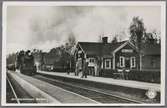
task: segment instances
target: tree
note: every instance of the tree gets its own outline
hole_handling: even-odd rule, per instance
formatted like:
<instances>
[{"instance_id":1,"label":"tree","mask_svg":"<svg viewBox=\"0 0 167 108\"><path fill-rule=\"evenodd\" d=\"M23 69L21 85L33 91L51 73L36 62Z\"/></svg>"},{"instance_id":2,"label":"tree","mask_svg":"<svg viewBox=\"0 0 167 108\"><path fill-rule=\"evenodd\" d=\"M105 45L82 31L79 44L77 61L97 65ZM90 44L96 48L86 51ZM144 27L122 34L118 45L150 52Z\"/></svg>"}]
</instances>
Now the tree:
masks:
<instances>
[{"instance_id":1,"label":"tree","mask_svg":"<svg viewBox=\"0 0 167 108\"><path fill-rule=\"evenodd\" d=\"M16 53L13 53L8 55L6 61L7 59L7 65L11 64L15 64L16 60Z\"/></svg>"},{"instance_id":2,"label":"tree","mask_svg":"<svg viewBox=\"0 0 167 108\"><path fill-rule=\"evenodd\" d=\"M144 24L142 19L139 19L139 17L133 17L132 22L129 29L130 29L130 36L131 34L130 41L135 45L136 45L139 51L141 50L141 46L142 38L145 32Z\"/></svg>"},{"instance_id":3,"label":"tree","mask_svg":"<svg viewBox=\"0 0 167 108\"><path fill-rule=\"evenodd\" d=\"M158 39L156 37L155 38L153 33L145 33L145 35L142 42L144 44L157 44Z\"/></svg>"},{"instance_id":4,"label":"tree","mask_svg":"<svg viewBox=\"0 0 167 108\"><path fill-rule=\"evenodd\" d=\"M141 71L142 67L141 69L142 65L142 61L141 46L142 40L144 33L145 35L145 30L143 20L141 19L138 18L140 17L133 17L132 22L129 29L130 29L130 36L131 34L130 41L136 46L137 46L139 52L140 60L140 67L139 65Z\"/></svg>"},{"instance_id":5,"label":"tree","mask_svg":"<svg viewBox=\"0 0 167 108\"><path fill-rule=\"evenodd\" d=\"M155 43L160 44L161 42L161 33L154 29L152 33L155 40L156 38L157 42Z\"/></svg>"},{"instance_id":6,"label":"tree","mask_svg":"<svg viewBox=\"0 0 167 108\"><path fill-rule=\"evenodd\" d=\"M67 42L64 47L65 49L64 53L63 54L64 58L62 59L65 59L66 62L70 62L70 68L71 66L72 61L74 61L74 55L72 53L73 48L76 44L76 38L73 32L72 31L69 35Z\"/></svg>"},{"instance_id":7,"label":"tree","mask_svg":"<svg viewBox=\"0 0 167 108\"><path fill-rule=\"evenodd\" d=\"M76 39L74 34L72 33L74 32L71 32L68 37L66 44L65 43L65 48L67 52L71 53L72 48L76 43Z\"/></svg>"}]
</instances>

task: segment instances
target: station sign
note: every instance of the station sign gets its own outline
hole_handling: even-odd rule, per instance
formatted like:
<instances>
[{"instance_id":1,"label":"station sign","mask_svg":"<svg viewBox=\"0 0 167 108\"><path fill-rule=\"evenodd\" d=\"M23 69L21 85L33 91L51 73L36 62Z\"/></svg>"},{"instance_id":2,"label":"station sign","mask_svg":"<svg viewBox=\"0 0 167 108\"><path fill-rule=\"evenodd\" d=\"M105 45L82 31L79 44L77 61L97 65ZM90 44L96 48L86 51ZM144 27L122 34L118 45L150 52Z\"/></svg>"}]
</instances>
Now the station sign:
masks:
<instances>
[{"instance_id":1,"label":"station sign","mask_svg":"<svg viewBox=\"0 0 167 108\"><path fill-rule=\"evenodd\" d=\"M121 52L124 53L133 53L133 50L131 49L122 49Z\"/></svg>"}]
</instances>

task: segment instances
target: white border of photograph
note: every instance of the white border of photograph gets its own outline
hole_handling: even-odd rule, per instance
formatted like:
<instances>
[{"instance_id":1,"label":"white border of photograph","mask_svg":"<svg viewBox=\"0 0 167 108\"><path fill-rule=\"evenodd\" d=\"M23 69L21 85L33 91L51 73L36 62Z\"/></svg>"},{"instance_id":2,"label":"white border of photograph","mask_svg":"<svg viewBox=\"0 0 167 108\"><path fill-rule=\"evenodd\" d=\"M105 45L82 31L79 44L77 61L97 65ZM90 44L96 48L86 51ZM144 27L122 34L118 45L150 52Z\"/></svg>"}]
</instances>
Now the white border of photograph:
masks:
<instances>
[{"instance_id":1,"label":"white border of photograph","mask_svg":"<svg viewBox=\"0 0 167 108\"><path fill-rule=\"evenodd\" d=\"M2 25L3 29L2 44L2 71L1 69L2 75L1 79L2 81L2 89L1 93L2 99L1 97L1 102L3 106L164 106L165 104L165 59L166 61L165 56L166 48L165 44L166 40L166 2L164 1L132 1L117 1L119 2L113 1L104 1L106 2L98 1L82 1L84 2L79 1L61 2L62 1L54 2L49 2L45 1L37 2L21 2L5 1L7 2L3 2L3 14ZM115 104L38 104L40 103L36 104L12 104L6 103L6 37L6 26L7 22L6 17L7 13L7 7L9 6L161 6L161 102L157 104L153 103L154 104L123 104L119 103ZM154 14L153 12L152 14Z\"/></svg>"}]
</instances>

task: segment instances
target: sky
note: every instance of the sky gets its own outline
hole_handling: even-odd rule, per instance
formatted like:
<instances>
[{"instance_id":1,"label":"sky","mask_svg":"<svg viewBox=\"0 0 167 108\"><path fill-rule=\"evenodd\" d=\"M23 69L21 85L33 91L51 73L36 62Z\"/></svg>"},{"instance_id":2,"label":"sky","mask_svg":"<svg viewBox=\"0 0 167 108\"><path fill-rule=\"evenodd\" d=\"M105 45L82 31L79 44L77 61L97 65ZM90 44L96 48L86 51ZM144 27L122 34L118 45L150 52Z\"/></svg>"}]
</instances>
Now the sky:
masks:
<instances>
[{"instance_id":1,"label":"sky","mask_svg":"<svg viewBox=\"0 0 167 108\"><path fill-rule=\"evenodd\" d=\"M77 41L81 41L96 42L98 41L101 35L109 37L110 42L115 35L121 35L120 39L123 40L128 39L129 35L129 27L133 17L138 16L143 19L144 25L148 33L154 30L161 31L161 12L160 7L156 6L8 6L7 9L6 25L7 29L6 33L7 39L7 54L14 52L24 49L40 49L44 51L48 51L52 48L58 47L66 42L68 37L71 32L75 36Z\"/></svg>"}]
</instances>

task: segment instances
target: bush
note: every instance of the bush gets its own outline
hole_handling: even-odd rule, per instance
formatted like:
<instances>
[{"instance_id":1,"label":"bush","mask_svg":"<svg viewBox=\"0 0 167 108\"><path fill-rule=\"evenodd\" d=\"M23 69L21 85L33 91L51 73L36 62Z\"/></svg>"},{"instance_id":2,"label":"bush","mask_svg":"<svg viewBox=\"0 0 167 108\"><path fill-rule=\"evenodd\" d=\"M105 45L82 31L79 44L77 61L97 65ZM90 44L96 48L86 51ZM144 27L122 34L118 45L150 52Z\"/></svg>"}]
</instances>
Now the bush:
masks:
<instances>
[{"instance_id":1,"label":"bush","mask_svg":"<svg viewBox=\"0 0 167 108\"><path fill-rule=\"evenodd\" d=\"M110 70L112 69L105 70L107 69L102 69L100 72L100 76L105 77L114 77L113 74L114 72L115 74L116 70Z\"/></svg>"},{"instance_id":2,"label":"bush","mask_svg":"<svg viewBox=\"0 0 167 108\"><path fill-rule=\"evenodd\" d=\"M128 77L129 75L129 79L132 80L142 81L147 82L156 83L160 83L160 71L136 71L132 70L134 71L130 71Z\"/></svg>"},{"instance_id":3,"label":"bush","mask_svg":"<svg viewBox=\"0 0 167 108\"><path fill-rule=\"evenodd\" d=\"M129 77L124 79L133 80L147 82L156 83L160 83L160 71L142 71L136 70L132 70L129 72L123 72L125 77L126 74L126 77ZM116 70L110 70L112 69L108 70L102 69L100 73L101 78L102 77L117 78L118 78L118 75L120 74L114 74L119 72Z\"/></svg>"}]
</instances>

